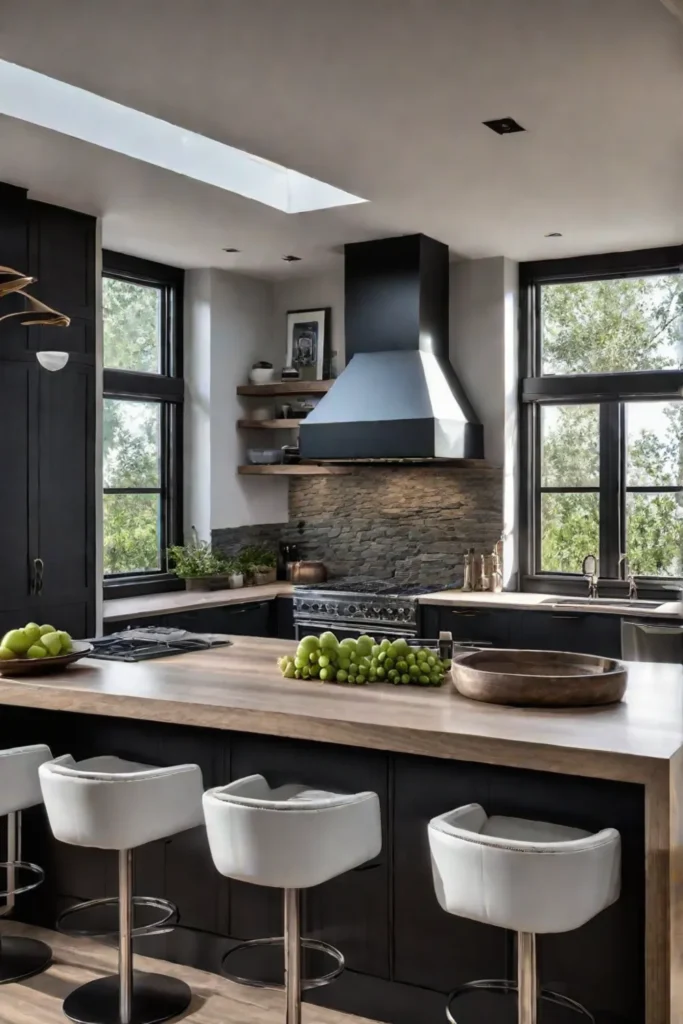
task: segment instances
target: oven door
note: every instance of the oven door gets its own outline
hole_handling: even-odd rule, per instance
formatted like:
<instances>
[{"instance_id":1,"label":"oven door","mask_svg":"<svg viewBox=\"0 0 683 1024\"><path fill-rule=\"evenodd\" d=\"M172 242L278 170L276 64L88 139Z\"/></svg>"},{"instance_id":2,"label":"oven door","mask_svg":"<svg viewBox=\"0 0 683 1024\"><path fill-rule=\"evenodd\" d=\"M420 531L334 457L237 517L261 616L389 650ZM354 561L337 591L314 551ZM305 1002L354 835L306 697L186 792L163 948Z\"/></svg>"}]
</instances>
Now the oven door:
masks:
<instances>
[{"instance_id":1,"label":"oven door","mask_svg":"<svg viewBox=\"0 0 683 1024\"><path fill-rule=\"evenodd\" d=\"M416 630L405 627L384 626L341 621L329 622L307 619L296 619L294 624L295 628L295 638L298 642L305 635L318 635L327 630L332 631L339 640L347 638L356 638L364 634L375 636L378 640L385 637L391 640L400 637L411 638L416 636Z\"/></svg>"}]
</instances>

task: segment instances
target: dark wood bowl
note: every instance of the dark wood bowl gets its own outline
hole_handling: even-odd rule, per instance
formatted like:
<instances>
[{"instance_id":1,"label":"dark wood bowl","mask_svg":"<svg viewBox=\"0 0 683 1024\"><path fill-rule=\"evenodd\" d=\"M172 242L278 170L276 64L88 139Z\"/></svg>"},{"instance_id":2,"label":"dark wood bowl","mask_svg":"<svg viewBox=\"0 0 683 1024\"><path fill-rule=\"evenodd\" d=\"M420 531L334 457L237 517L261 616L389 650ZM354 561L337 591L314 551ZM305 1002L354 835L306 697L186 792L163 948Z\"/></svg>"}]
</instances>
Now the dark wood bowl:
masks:
<instances>
[{"instance_id":1,"label":"dark wood bowl","mask_svg":"<svg viewBox=\"0 0 683 1024\"><path fill-rule=\"evenodd\" d=\"M19 657L9 660L0 660L0 676L14 677L23 676L34 676L63 671L71 664L80 659L88 656L93 651L93 645L85 641L72 641L72 649L69 653L51 657L31 659L24 657Z\"/></svg>"},{"instance_id":2,"label":"dark wood bowl","mask_svg":"<svg viewBox=\"0 0 683 1024\"><path fill-rule=\"evenodd\" d=\"M460 655L455 648L452 669L453 682L459 693L473 700L503 705L537 707L573 707L603 705L618 702L623 698L627 682L627 667L615 659L584 654L550 651L487 649L466 652Z\"/></svg>"}]
</instances>

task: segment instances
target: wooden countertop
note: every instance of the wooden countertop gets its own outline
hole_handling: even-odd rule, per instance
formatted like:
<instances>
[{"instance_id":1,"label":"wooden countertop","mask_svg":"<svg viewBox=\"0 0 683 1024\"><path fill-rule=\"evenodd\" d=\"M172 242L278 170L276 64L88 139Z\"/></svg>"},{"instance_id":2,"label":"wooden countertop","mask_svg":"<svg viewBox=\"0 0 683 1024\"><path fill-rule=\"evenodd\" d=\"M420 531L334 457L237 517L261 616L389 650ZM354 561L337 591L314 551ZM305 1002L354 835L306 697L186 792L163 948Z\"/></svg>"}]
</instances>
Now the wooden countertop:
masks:
<instances>
[{"instance_id":1,"label":"wooden countertop","mask_svg":"<svg viewBox=\"0 0 683 1024\"><path fill-rule=\"evenodd\" d=\"M567 596L522 592L470 592L454 589L426 594L418 598L419 604L455 608L475 608L512 609L575 613L579 611L617 615L639 618L680 618L683 614L683 605L675 600L663 602L657 606L639 605L637 601L631 605L615 603L602 599L589 603L578 598L574 604Z\"/></svg>"},{"instance_id":2,"label":"wooden countertop","mask_svg":"<svg viewBox=\"0 0 683 1024\"><path fill-rule=\"evenodd\" d=\"M292 596L293 588L291 583L281 581L274 584L208 591L177 591L134 597L112 599L103 601L103 615L104 621L126 620L130 618L145 617L158 613L169 614L191 610L224 606L233 604L256 603L266 600L272 600L279 596Z\"/></svg>"},{"instance_id":3,"label":"wooden countertop","mask_svg":"<svg viewBox=\"0 0 683 1024\"><path fill-rule=\"evenodd\" d=\"M438 690L375 684L360 688L282 679L274 660L281 654L294 650L293 641L235 636L231 647L135 664L89 660L73 665L64 674L23 679L0 678L0 704L68 711L280 736L448 758L642 782L664 766L683 746L683 667L631 663L625 702L608 708L563 710L513 709L481 704L459 697L450 684Z\"/></svg>"}]
</instances>

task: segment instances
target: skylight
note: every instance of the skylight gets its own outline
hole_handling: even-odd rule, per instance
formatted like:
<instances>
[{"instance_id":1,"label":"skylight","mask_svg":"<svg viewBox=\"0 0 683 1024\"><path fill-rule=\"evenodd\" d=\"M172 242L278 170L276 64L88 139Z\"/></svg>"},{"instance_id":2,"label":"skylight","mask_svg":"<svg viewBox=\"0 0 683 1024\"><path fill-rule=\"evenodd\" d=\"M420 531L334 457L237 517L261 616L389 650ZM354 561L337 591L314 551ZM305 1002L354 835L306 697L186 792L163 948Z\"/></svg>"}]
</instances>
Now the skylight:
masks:
<instances>
[{"instance_id":1,"label":"skylight","mask_svg":"<svg viewBox=\"0 0 683 1024\"><path fill-rule=\"evenodd\" d=\"M271 162L27 68L0 59L0 113L49 129L235 193L290 214L361 203L365 200L291 169Z\"/></svg>"}]
</instances>

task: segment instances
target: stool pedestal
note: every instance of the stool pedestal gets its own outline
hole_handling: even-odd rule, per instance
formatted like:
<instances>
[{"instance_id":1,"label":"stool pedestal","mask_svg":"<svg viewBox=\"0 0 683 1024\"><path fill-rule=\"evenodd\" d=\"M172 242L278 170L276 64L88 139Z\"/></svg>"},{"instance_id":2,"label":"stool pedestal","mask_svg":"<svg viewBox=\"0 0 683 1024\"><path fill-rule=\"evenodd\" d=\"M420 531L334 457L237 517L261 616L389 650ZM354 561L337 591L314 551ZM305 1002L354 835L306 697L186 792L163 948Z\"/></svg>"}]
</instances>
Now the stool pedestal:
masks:
<instances>
[{"instance_id":1,"label":"stool pedestal","mask_svg":"<svg viewBox=\"0 0 683 1024\"><path fill-rule=\"evenodd\" d=\"M191 990L185 983L168 976L133 971L132 936L132 850L119 851L119 974L93 981L77 989L68 996L63 1005L65 1015L78 1024L159 1024L182 1014L191 1003Z\"/></svg>"},{"instance_id":2,"label":"stool pedestal","mask_svg":"<svg viewBox=\"0 0 683 1024\"><path fill-rule=\"evenodd\" d=\"M41 972L49 966L52 960L52 951L48 945L38 940L19 936L0 936L0 985L23 980ZM3 918L14 909L16 897L19 893L27 892L42 884L45 874L39 866L21 861L21 844L22 819L21 810L7 814L7 861L5 865L7 872L7 887L5 892L0 894L8 899L0 914ZM36 880L23 885L17 885L17 870L23 870L38 876Z\"/></svg>"}]
</instances>

